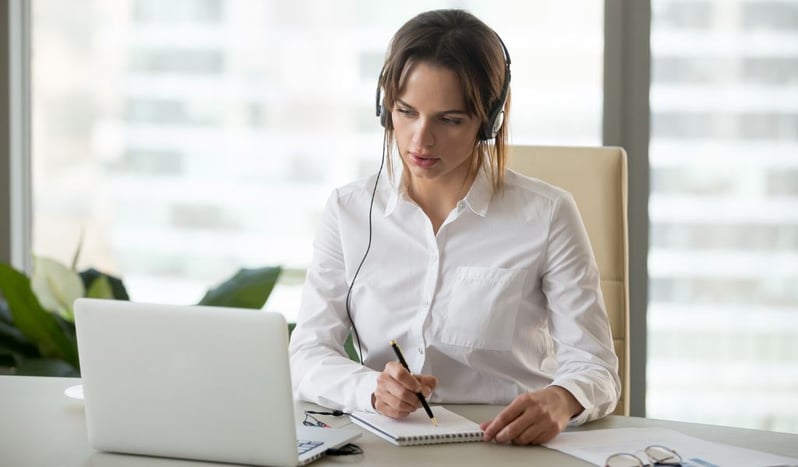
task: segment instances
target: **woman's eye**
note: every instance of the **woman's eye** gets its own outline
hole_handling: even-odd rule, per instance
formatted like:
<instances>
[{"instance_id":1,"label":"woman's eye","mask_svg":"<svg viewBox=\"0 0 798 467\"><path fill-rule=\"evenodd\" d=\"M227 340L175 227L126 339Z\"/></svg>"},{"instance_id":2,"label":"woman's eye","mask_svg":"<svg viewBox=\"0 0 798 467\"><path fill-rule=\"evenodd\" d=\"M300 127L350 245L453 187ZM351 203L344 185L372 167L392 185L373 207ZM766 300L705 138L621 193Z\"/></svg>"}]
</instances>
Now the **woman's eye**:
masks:
<instances>
[{"instance_id":1,"label":"woman's eye","mask_svg":"<svg viewBox=\"0 0 798 467\"><path fill-rule=\"evenodd\" d=\"M397 108L397 110L400 114L409 116L410 115L414 114L413 113L411 110L403 108Z\"/></svg>"},{"instance_id":2,"label":"woman's eye","mask_svg":"<svg viewBox=\"0 0 798 467\"><path fill-rule=\"evenodd\" d=\"M462 123L462 119L454 118L442 118L443 122L449 125L458 125Z\"/></svg>"}]
</instances>

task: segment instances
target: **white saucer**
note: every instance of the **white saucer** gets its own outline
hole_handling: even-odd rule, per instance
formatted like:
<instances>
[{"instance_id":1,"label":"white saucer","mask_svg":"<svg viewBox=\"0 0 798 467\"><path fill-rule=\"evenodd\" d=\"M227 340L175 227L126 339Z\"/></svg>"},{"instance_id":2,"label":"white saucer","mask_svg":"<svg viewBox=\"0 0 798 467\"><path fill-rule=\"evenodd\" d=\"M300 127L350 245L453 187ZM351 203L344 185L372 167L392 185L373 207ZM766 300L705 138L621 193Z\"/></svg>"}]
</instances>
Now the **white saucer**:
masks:
<instances>
[{"instance_id":1,"label":"white saucer","mask_svg":"<svg viewBox=\"0 0 798 467\"><path fill-rule=\"evenodd\" d=\"M78 400L83 400L84 396L83 395L83 385L75 385L69 387L64 390L64 393L67 397Z\"/></svg>"}]
</instances>

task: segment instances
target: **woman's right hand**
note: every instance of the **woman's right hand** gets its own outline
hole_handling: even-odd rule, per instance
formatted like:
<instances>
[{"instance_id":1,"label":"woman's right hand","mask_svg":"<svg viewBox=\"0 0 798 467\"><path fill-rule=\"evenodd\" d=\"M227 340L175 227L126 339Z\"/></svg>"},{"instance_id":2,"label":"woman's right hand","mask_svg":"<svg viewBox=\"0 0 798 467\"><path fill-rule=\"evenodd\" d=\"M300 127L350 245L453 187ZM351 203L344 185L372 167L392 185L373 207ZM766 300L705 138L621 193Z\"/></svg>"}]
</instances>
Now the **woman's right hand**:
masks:
<instances>
[{"instance_id":1,"label":"woman's right hand","mask_svg":"<svg viewBox=\"0 0 798 467\"><path fill-rule=\"evenodd\" d=\"M427 398L437 385L437 378L430 375L413 375L409 372L397 361L392 361L387 363L383 371L377 378L377 386L372 396L372 406L378 412L386 416L397 419L406 417L411 413L421 407L421 403L416 394L420 392Z\"/></svg>"}]
</instances>

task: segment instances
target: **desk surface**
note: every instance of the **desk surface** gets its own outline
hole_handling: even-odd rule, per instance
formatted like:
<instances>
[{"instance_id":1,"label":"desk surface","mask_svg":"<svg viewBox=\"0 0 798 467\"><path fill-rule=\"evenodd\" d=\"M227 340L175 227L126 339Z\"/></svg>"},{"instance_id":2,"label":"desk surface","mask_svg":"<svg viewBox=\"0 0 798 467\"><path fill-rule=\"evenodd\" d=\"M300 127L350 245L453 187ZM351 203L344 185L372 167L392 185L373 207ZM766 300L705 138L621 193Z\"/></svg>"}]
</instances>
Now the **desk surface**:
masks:
<instances>
[{"instance_id":1,"label":"desk surface","mask_svg":"<svg viewBox=\"0 0 798 467\"><path fill-rule=\"evenodd\" d=\"M80 383L80 379L9 376L0 376L0 466L125 467L208 467L216 464L100 453L89 447L86 432L83 403L66 397L62 392L68 387ZM590 465L583 461L543 447L521 447L482 443L409 447L396 447L365 431L357 442L364 450L364 455L349 457L327 457L310 465L321 467L332 465L352 464L357 466L432 465L482 466L488 465L515 466L545 465L570 466ZM688 423L615 416L609 417L586 425L578 429L595 429L625 427L665 427L704 439L798 458L798 435ZM489 420L501 407L486 406L448 405L449 408L475 421Z\"/></svg>"}]
</instances>

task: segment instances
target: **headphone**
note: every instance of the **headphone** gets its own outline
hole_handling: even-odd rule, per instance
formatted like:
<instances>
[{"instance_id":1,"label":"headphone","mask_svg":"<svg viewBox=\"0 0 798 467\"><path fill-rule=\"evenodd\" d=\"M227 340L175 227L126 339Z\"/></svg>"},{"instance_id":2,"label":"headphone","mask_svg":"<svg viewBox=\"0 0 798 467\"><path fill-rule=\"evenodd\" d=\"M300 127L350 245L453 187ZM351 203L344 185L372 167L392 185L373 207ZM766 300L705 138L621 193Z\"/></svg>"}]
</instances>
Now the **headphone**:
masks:
<instances>
[{"instance_id":1,"label":"headphone","mask_svg":"<svg viewBox=\"0 0 798 467\"><path fill-rule=\"evenodd\" d=\"M505 111L504 110L508 94L511 77L510 65L511 63L509 52L501 37L495 34L502 48L505 60L505 77L497 105L491 109L486 120L480 129L478 136L479 140L489 140L495 138L498 134L504 122ZM383 128L388 128L388 116L389 112L385 108L384 101L381 96L382 92L381 84L386 65L384 65L378 78L375 103L376 115L378 117Z\"/></svg>"}]
</instances>

